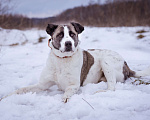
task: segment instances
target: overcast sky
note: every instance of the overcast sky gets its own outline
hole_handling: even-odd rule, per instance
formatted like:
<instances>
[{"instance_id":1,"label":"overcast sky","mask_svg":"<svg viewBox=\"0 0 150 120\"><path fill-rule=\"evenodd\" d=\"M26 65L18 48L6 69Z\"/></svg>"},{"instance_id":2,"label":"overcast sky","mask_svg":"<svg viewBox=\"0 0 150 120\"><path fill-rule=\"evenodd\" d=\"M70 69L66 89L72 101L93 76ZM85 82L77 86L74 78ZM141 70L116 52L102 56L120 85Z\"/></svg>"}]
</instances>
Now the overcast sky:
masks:
<instances>
[{"instance_id":1,"label":"overcast sky","mask_svg":"<svg viewBox=\"0 0 150 120\"><path fill-rule=\"evenodd\" d=\"M49 17L57 14L69 8L72 8L78 6L84 5L84 6L89 4L90 1L96 2L100 1L100 3L102 3L106 0L12 0L12 3L16 5L15 6L13 10L13 13L22 14L27 16L31 18L32 17Z\"/></svg>"}]
</instances>

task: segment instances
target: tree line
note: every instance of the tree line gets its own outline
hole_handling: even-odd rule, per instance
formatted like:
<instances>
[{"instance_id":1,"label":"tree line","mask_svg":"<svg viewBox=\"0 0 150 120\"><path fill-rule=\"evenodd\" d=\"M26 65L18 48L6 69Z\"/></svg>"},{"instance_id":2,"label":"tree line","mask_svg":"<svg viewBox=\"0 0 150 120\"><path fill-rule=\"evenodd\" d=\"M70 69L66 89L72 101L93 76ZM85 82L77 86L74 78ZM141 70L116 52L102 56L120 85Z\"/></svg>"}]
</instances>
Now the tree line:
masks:
<instances>
[{"instance_id":1,"label":"tree line","mask_svg":"<svg viewBox=\"0 0 150 120\"><path fill-rule=\"evenodd\" d=\"M150 0L116 0L113 2L111 2L103 5L95 4L84 7L84 6L73 8L75 9L69 9L57 16L57 20L66 21L74 20L79 22L85 25L92 26L104 26L102 27L108 26L112 27L121 26L150 26Z\"/></svg>"},{"instance_id":2,"label":"tree line","mask_svg":"<svg viewBox=\"0 0 150 120\"><path fill-rule=\"evenodd\" d=\"M70 9L68 9L56 16L47 18L40 19L34 18L31 19L21 15L1 14L0 15L0 27L10 29L14 28L19 29L33 28L34 27L40 28L44 28L46 27L48 23L64 23L72 21L80 22L82 24L88 26L108 27L129 26L150 26L150 0L113 0L113 2L106 2L108 3L102 5L97 3L91 4L87 6L83 6L77 7Z\"/></svg>"}]
</instances>

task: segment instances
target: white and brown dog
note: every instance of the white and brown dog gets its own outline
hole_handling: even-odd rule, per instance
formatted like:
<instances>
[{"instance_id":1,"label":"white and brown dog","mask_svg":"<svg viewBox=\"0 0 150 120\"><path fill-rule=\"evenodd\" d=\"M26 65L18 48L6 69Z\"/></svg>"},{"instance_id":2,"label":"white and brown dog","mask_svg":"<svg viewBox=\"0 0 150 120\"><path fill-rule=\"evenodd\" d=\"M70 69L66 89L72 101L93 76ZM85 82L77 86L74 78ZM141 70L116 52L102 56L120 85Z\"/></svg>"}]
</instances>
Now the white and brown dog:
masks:
<instances>
[{"instance_id":1,"label":"white and brown dog","mask_svg":"<svg viewBox=\"0 0 150 120\"><path fill-rule=\"evenodd\" d=\"M55 84L57 84L60 89L64 91L63 100L65 102L67 102L69 98L79 90L80 86L83 86L88 84L89 83L97 83L101 81L103 81L107 82L108 86L107 90L115 90L115 86L116 82L124 82L127 78L132 77L139 77L146 76L150 75L150 68L146 69L147 70L135 72L131 70L130 69L124 59L117 53L109 50L104 50L98 49L96 50L92 49L86 50L88 51L83 50L79 47L79 43L78 34L82 33L84 29L84 27L77 23L76 23L71 22L73 23L71 23L67 25L60 25L48 24L46 31L51 37L51 41L49 43L49 47L51 47L51 51L48 57L46 65L41 74L41 76L38 84L20 89L14 92L13 94L20 94L28 92L38 92L46 90Z\"/></svg>"}]
</instances>

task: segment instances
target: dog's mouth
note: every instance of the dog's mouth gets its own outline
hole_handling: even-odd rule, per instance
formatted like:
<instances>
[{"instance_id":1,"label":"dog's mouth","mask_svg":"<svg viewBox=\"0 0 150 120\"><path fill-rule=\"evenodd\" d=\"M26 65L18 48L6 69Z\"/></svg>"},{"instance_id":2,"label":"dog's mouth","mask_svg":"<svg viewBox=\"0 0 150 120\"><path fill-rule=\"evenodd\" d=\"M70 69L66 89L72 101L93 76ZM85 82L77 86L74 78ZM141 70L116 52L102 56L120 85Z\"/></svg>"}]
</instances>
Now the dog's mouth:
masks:
<instances>
[{"instance_id":1,"label":"dog's mouth","mask_svg":"<svg viewBox=\"0 0 150 120\"><path fill-rule=\"evenodd\" d=\"M64 52L68 53L72 52L70 53L74 52L72 44L70 45L65 45L64 49L60 51L64 53L66 53Z\"/></svg>"},{"instance_id":2,"label":"dog's mouth","mask_svg":"<svg viewBox=\"0 0 150 120\"><path fill-rule=\"evenodd\" d=\"M65 52L69 52L73 51L72 48L73 47L66 47L65 50Z\"/></svg>"},{"instance_id":3,"label":"dog's mouth","mask_svg":"<svg viewBox=\"0 0 150 120\"><path fill-rule=\"evenodd\" d=\"M75 52L71 49L65 49L64 51L60 50L62 54L63 53L71 53Z\"/></svg>"}]
</instances>

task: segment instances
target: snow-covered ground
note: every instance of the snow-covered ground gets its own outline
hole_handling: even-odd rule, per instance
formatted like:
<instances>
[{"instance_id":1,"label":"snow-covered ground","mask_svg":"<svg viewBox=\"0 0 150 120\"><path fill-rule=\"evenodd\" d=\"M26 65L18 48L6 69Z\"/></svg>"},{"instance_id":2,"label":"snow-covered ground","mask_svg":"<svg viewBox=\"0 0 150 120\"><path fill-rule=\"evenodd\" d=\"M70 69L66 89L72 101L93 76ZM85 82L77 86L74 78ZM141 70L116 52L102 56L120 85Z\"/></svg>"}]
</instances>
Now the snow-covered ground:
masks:
<instances>
[{"instance_id":1,"label":"snow-covered ground","mask_svg":"<svg viewBox=\"0 0 150 120\"><path fill-rule=\"evenodd\" d=\"M44 91L38 94L29 93L21 95L13 95L7 98L0 101L0 120L79 120L77 119L86 120L146 120L150 119L150 85L147 83L150 83L150 76L144 77L138 80L134 78L129 79L124 83L116 83L116 91L111 91L94 94L97 90L106 89L107 84L103 82L96 84L88 84L87 86L81 87L78 93L72 96L69 102L65 104L61 100L63 93L62 91L58 91L57 86L54 86L47 91ZM0 98L10 93L19 88L20 88L37 83L41 72L43 67L44 67L47 56L50 50L47 45L48 36L44 30L36 30L36 29L20 31L21 30L6 30L0 28ZM104 49L108 49L113 50L121 54L125 59L132 70L140 70L144 69L150 65L150 27L130 27L108 28L92 28L86 27L85 30L80 37L81 43L81 48L86 49L93 48ZM38 39L41 37L45 37L42 43L38 43ZM143 33L135 33L141 30L148 31ZM145 36L144 38L138 39L139 34Z\"/></svg>"}]
</instances>

